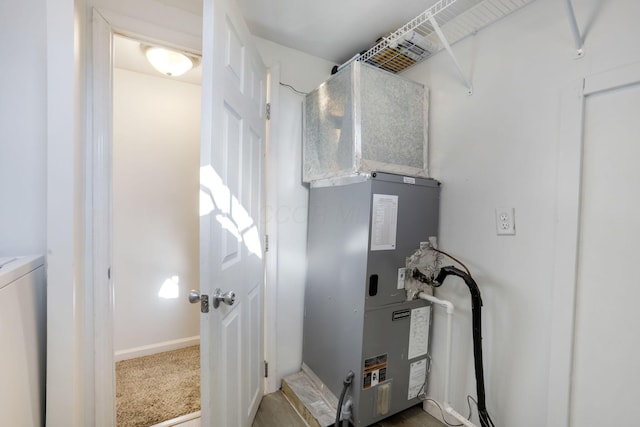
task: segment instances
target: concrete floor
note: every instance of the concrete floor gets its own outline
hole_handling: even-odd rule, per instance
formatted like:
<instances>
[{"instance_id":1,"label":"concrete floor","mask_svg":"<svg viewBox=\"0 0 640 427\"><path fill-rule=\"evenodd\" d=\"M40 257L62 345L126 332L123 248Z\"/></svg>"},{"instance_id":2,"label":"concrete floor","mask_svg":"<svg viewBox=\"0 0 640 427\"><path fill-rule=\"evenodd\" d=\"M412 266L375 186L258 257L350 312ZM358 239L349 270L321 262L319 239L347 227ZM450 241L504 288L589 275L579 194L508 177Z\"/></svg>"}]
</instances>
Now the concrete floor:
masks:
<instances>
[{"instance_id":1,"label":"concrete floor","mask_svg":"<svg viewBox=\"0 0 640 427\"><path fill-rule=\"evenodd\" d=\"M258 411L252 427L306 427L306 424L290 404L281 391L264 396ZM444 425L427 413L423 411L419 405L411 408L373 425L373 427L443 427Z\"/></svg>"}]
</instances>

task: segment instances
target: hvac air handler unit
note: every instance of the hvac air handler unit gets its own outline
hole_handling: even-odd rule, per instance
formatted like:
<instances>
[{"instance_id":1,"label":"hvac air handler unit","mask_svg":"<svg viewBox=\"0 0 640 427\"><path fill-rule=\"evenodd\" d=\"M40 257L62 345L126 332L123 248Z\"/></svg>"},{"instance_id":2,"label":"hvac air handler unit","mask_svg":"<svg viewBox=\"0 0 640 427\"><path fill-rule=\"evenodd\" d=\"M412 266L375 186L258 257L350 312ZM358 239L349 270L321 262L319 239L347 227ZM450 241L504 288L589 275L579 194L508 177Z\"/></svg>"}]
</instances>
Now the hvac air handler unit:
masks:
<instances>
[{"instance_id":1,"label":"hvac air handler unit","mask_svg":"<svg viewBox=\"0 0 640 427\"><path fill-rule=\"evenodd\" d=\"M303 180L310 183L302 371L283 380L283 391L291 391L321 427L351 423L358 427L369 425L417 404L427 398L430 360L431 303L441 305L447 309L447 324L444 410L464 425L475 426L449 404L449 382L453 305L433 296L433 289L442 285L448 276L458 276L469 289L472 305L473 350L476 379L478 418L482 427L495 427L486 408L481 339L481 297L479 288L468 269L455 258L436 248L439 214L440 183L427 177L427 132L428 90L422 85L354 60L305 97L303 164ZM465 271L452 266L440 267L443 255L459 263Z\"/></svg>"},{"instance_id":2,"label":"hvac air handler unit","mask_svg":"<svg viewBox=\"0 0 640 427\"><path fill-rule=\"evenodd\" d=\"M405 285L405 267L407 258L438 232L439 183L434 180L376 172L329 182L317 181L311 184L309 207L308 255L303 344L303 363L337 396L342 395L345 407L350 408L350 421L357 426L366 426L419 403L418 395L425 393L428 366L431 311L430 303L419 299L408 301ZM353 371L351 385L343 389L345 377Z\"/></svg>"},{"instance_id":3,"label":"hvac air handler unit","mask_svg":"<svg viewBox=\"0 0 640 427\"><path fill-rule=\"evenodd\" d=\"M417 282L406 273L416 255L438 231L439 183L427 176L427 143L428 91L423 85L358 62L353 62L306 96L304 122L303 181L310 183L308 243L308 257L303 335L303 373L307 371L323 395L327 394L339 408L333 418L341 418L359 426L369 425L419 403L419 396L425 396L430 356L431 303L416 297L419 291L432 292L430 286L410 290ZM334 425L330 415L318 423L324 426Z\"/></svg>"}]
</instances>

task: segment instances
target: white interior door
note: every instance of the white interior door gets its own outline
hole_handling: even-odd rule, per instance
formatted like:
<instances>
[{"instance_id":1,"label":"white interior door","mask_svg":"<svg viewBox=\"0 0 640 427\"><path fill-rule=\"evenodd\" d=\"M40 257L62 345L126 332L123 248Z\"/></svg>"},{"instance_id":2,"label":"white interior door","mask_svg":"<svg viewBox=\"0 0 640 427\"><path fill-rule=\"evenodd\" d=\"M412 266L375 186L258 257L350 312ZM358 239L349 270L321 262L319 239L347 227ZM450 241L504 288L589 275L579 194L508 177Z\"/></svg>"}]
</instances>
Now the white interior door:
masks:
<instances>
[{"instance_id":1,"label":"white interior door","mask_svg":"<svg viewBox=\"0 0 640 427\"><path fill-rule=\"evenodd\" d=\"M640 319L638 307L640 291L634 271L640 260L640 195L638 191L640 148L638 136L640 132L640 83L592 94L585 98L583 181L575 325L574 357L571 412L571 426L631 425L637 401L637 385L640 381L640 368L637 362L640 346L637 330Z\"/></svg>"},{"instance_id":2,"label":"white interior door","mask_svg":"<svg viewBox=\"0 0 640 427\"><path fill-rule=\"evenodd\" d=\"M250 426L260 403L263 387L263 299L264 292L263 235L264 197L263 172L266 120L266 69L251 42L250 34L234 0L205 0L203 25L202 132L200 204L201 275L200 292L210 298L210 312L201 315L202 426ZM215 309L215 289L225 294L233 292L236 298L231 306L223 302Z\"/></svg>"}]
</instances>

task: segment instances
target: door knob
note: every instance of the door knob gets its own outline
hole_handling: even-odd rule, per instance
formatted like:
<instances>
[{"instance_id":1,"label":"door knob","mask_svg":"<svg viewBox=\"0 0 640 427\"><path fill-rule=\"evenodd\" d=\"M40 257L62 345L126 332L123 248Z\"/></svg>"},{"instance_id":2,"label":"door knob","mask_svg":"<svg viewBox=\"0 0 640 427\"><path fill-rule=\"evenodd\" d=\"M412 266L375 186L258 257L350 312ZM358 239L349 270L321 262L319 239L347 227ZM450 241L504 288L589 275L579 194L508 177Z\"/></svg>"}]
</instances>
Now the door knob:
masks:
<instances>
[{"instance_id":1,"label":"door knob","mask_svg":"<svg viewBox=\"0 0 640 427\"><path fill-rule=\"evenodd\" d=\"M220 302L222 302L230 306L235 303L236 296L234 292L232 291L223 294L221 289L217 289L212 297L213 299L213 307L218 309Z\"/></svg>"},{"instance_id":2,"label":"door knob","mask_svg":"<svg viewBox=\"0 0 640 427\"><path fill-rule=\"evenodd\" d=\"M201 300L201 296L199 292L195 290L191 290L189 293L188 298L190 303L194 304L199 302Z\"/></svg>"}]
</instances>

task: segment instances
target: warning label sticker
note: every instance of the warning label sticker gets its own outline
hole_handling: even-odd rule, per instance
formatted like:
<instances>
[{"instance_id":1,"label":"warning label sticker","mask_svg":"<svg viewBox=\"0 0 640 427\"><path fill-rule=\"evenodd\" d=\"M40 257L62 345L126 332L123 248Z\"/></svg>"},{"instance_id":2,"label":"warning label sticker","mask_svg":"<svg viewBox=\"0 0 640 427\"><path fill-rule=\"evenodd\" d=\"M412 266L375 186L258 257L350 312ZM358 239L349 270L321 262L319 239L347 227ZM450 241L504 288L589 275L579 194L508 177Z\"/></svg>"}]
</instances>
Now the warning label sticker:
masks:
<instances>
[{"instance_id":1,"label":"warning label sticker","mask_svg":"<svg viewBox=\"0 0 640 427\"><path fill-rule=\"evenodd\" d=\"M414 399L422 392L427 391L424 390L426 378L427 368L427 358L421 359L410 364L409 382L408 395L408 400Z\"/></svg>"},{"instance_id":2,"label":"warning label sticker","mask_svg":"<svg viewBox=\"0 0 640 427\"><path fill-rule=\"evenodd\" d=\"M397 223L398 215L398 195L373 194L372 214L371 225L372 229L371 236L371 251L391 250L395 250L396 246Z\"/></svg>"},{"instance_id":3,"label":"warning label sticker","mask_svg":"<svg viewBox=\"0 0 640 427\"><path fill-rule=\"evenodd\" d=\"M382 355L366 359L364 363L363 376L363 389L368 389L386 381L387 365L387 354Z\"/></svg>"},{"instance_id":4,"label":"warning label sticker","mask_svg":"<svg viewBox=\"0 0 640 427\"><path fill-rule=\"evenodd\" d=\"M408 359L412 359L427 354L428 350L428 338L430 315L430 306L420 307L421 308L412 309L411 314L410 331L409 340Z\"/></svg>"}]
</instances>

